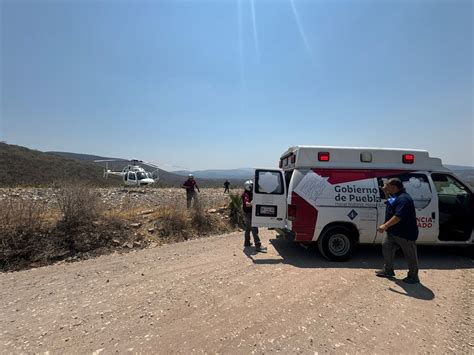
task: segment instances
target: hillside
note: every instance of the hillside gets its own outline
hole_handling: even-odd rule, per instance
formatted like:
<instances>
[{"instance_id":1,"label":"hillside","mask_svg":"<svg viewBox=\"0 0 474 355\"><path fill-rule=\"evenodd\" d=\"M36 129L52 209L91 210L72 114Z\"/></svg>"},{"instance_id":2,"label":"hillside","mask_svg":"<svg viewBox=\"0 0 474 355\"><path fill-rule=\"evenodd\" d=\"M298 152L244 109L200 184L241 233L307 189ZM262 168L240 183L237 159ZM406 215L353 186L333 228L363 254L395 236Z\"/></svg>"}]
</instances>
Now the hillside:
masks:
<instances>
[{"instance_id":1,"label":"hillside","mask_svg":"<svg viewBox=\"0 0 474 355\"><path fill-rule=\"evenodd\" d=\"M53 184L62 184L70 182L79 182L99 186L118 185L119 181L107 181L103 179L103 169L93 164L85 162L80 162L55 155L49 154L19 146L4 143L0 143L0 177L0 186L49 186Z\"/></svg>"},{"instance_id":2,"label":"hillside","mask_svg":"<svg viewBox=\"0 0 474 355\"><path fill-rule=\"evenodd\" d=\"M54 184L83 183L95 186L122 186L122 181L120 177L112 176L107 180L103 179L104 163L94 163L93 160L106 159L112 158L93 155L59 152L43 152L5 143L0 143L0 163L3 168L0 171L0 186L4 187L23 186L50 186ZM160 182L156 187L174 187L179 186L184 182L185 177L159 169ZM206 187L220 187L224 182L220 179L199 179L199 186ZM121 170L127 162L113 162L108 164L108 169ZM152 171L156 168L144 166L146 170ZM235 185L241 185L241 181L233 181Z\"/></svg>"},{"instance_id":3,"label":"hillside","mask_svg":"<svg viewBox=\"0 0 474 355\"><path fill-rule=\"evenodd\" d=\"M232 170L208 170L200 172L196 172L194 175L198 180L199 186L206 187L221 187L226 179L226 172L231 172L228 178L231 184L235 186L241 186L245 180L253 175L253 169L251 172L243 171L241 170L251 170L249 169L236 169ZM127 164L127 160L122 158L116 158L104 157L96 155L72 153L68 152L48 152L48 154L52 154L71 159L74 159L79 161L92 163L95 160L117 159L117 162L108 162L107 165L109 169L116 170L122 170L123 166ZM184 181L190 172L188 171L177 171L169 172L165 170L159 169L160 181L159 186L180 186ZM154 167L143 164L141 165L148 171L152 171L156 169ZM105 167L105 162L95 163L103 168Z\"/></svg>"}]
</instances>

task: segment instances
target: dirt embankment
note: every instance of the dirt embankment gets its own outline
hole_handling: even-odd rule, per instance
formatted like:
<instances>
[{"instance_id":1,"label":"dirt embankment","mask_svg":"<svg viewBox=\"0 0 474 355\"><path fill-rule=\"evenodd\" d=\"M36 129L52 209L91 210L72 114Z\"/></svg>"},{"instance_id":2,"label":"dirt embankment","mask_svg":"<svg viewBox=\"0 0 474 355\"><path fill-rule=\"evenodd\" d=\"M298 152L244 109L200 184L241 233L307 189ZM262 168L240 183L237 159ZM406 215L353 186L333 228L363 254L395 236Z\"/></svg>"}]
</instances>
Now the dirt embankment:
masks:
<instances>
[{"instance_id":1,"label":"dirt embankment","mask_svg":"<svg viewBox=\"0 0 474 355\"><path fill-rule=\"evenodd\" d=\"M64 263L20 272L0 274L0 348L2 352L103 353L123 352L164 353L306 353L399 353L472 354L474 350L473 328L474 262L453 250L446 251L440 248L419 248L422 285L410 285L374 277L374 271L382 262L379 247L361 247L348 263L333 263L322 259L318 254L275 236L272 231L262 231L263 240L269 247L268 254L257 254L251 249L242 249L242 233L227 234L123 254L113 254L75 263ZM398 280L405 276L405 271L397 271ZM403 269L405 263L399 258L397 265Z\"/></svg>"}]
</instances>

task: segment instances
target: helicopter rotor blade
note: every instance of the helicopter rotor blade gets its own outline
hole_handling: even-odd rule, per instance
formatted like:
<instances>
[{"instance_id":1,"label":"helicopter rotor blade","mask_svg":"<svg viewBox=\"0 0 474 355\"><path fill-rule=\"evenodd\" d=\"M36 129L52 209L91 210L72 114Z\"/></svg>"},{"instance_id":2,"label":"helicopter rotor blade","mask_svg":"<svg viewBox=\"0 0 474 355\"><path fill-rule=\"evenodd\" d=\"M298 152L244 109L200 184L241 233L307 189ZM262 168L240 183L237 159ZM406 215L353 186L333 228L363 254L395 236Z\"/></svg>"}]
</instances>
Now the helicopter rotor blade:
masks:
<instances>
[{"instance_id":1,"label":"helicopter rotor blade","mask_svg":"<svg viewBox=\"0 0 474 355\"><path fill-rule=\"evenodd\" d=\"M141 163L152 167L158 169L159 169L159 166L155 163L145 161L141 161Z\"/></svg>"},{"instance_id":2,"label":"helicopter rotor blade","mask_svg":"<svg viewBox=\"0 0 474 355\"><path fill-rule=\"evenodd\" d=\"M157 170L154 170L151 174L152 179L156 182L160 181L159 180L159 169L155 169Z\"/></svg>"},{"instance_id":3,"label":"helicopter rotor blade","mask_svg":"<svg viewBox=\"0 0 474 355\"><path fill-rule=\"evenodd\" d=\"M93 160L93 162L115 162L124 161L128 161L130 160L122 159L103 159L99 160Z\"/></svg>"}]
</instances>

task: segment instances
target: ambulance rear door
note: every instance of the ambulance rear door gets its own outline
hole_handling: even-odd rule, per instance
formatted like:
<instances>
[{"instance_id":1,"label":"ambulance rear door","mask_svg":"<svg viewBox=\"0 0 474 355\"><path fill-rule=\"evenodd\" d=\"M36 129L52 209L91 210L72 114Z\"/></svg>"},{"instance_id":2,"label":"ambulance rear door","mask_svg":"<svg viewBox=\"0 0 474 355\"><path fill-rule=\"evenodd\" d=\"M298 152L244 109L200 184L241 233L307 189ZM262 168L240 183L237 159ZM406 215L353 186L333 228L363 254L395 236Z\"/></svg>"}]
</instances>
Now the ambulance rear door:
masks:
<instances>
[{"instance_id":1,"label":"ambulance rear door","mask_svg":"<svg viewBox=\"0 0 474 355\"><path fill-rule=\"evenodd\" d=\"M255 169L254 186L252 206L252 227L284 228L286 224L287 210L287 194L285 181L283 171L279 170Z\"/></svg>"}]
</instances>

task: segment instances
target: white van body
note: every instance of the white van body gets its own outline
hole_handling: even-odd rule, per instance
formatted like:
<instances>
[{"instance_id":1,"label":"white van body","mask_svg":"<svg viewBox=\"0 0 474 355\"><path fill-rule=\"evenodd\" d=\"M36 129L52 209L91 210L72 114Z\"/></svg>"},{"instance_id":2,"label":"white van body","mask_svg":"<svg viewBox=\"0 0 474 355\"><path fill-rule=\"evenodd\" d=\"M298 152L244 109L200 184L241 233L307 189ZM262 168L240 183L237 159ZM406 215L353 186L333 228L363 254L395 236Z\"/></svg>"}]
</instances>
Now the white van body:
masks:
<instances>
[{"instance_id":1,"label":"white van body","mask_svg":"<svg viewBox=\"0 0 474 355\"><path fill-rule=\"evenodd\" d=\"M360 148L309 146L296 146L288 149L280 158L280 169L256 169L255 174L252 226L275 228L299 243L317 242L319 249L324 256L333 260L347 260L352 252L356 243L372 244L382 242L383 233L377 232L377 227L385 221L386 198L379 188L388 178L399 177L415 203L419 230L418 244L474 245L474 202L473 189L441 164L441 159L430 157L427 151L408 149Z\"/></svg>"}]
</instances>

